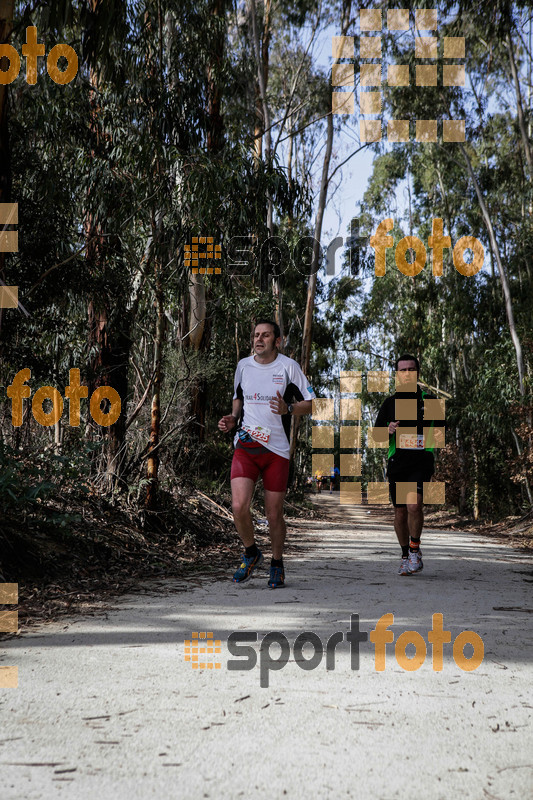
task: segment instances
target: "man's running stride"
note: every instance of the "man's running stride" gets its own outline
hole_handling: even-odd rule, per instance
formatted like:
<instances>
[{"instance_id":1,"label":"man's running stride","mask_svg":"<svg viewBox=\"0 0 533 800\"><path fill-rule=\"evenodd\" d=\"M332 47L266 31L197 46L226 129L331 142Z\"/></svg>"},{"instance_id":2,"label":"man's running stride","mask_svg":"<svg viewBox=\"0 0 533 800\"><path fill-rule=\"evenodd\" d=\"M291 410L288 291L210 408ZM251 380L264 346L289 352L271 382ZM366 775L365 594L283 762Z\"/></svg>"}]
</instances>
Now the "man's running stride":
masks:
<instances>
[{"instance_id":1,"label":"man's running stride","mask_svg":"<svg viewBox=\"0 0 533 800\"><path fill-rule=\"evenodd\" d=\"M255 324L253 342L254 354L239 361L235 375L232 413L221 418L217 426L223 432L236 431L234 441L235 448L231 472L232 508L236 528L245 548L242 562L232 578L235 583L247 582L264 557L255 543L253 523L250 508L255 483L260 474L263 480L265 509L272 546L272 556L268 586L272 588L282 587L285 580L283 550L286 532L283 508L289 472L291 415L300 416L311 413L314 393L298 363L278 352L281 341L279 326L275 322L261 320Z\"/></svg>"},{"instance_id":2,"label":"man's running stride","mask_svg":"<svg viewBox=\"0 0 533 800\"><path fill-rule=\"evenodd\" d=\"M435 396L424 391L417 384L419 376L419 360L406 353L396 360L397 392L385 400L380 409L375 422L375 427L387 427L389 435L388 464L387 471L390 495L395 510L394 527L402 552L399 574L404 576L416 574L424 569L420 544L424 518L423 509L423 483L430 481L434 471L434 446L444 444L444 421L437 421L437 429L434 421L424 408L425 399L436 400ZM409 491L403 502L397 502L397 483L416 483L416 492Z\"/></svg>"}]
</instances>

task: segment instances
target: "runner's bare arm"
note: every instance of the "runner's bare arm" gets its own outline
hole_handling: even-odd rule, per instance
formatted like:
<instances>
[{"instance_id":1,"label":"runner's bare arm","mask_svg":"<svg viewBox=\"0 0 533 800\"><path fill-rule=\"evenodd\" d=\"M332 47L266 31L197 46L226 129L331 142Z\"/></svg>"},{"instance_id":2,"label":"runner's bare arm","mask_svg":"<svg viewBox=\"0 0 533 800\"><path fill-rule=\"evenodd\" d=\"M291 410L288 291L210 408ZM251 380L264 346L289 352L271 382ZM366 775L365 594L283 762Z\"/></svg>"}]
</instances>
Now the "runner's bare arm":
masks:
<instances>
[{"instance_id":1,"label":"runner's bare arm","mask_svg":"<svg viewBox=\"0 0 533 800\"><path fill-rule=\"evenodd\" d=\"M293 416L303 416L312 413L312 400L304 400L293 403Z\"/></svg>"},{"instance_id":2,"label":"runner's bare arm","mask_svg":"<svg viewBox=\"0 0 533 800\"><path fill-rule=\"evenodd\" d=\"M224 432L228 432L236 427L242 410L242 400L238 398L237 399L233 399L232 414L223 416L218 423L218 429Z\"/></svg>"},{"instance_id":3,"label":"runner's bare arm","mask_svg":"<svg viewBox=\"0 0 533 800\"><path fill-rule=\"evenodd\" d=\"M241 398L233 399L232 408L232 415L235 419L237 423L242 413L243 402Z\"/></svg>"},{"instance_id":4,"label":"runner's bare arm","mask_svg":"<svg viewBox=\"0 0 533 800\"><path fill-rule=\"evenodd\" d=\"M288 412L288 406L279 391L276 392L277 396L270 401L270 406L271 410L274 414L283 415ZM292 412L293 416L302 416L311 413L312 409L312 400L305 400L292 403Z\"/></svg>"}]
</instances>

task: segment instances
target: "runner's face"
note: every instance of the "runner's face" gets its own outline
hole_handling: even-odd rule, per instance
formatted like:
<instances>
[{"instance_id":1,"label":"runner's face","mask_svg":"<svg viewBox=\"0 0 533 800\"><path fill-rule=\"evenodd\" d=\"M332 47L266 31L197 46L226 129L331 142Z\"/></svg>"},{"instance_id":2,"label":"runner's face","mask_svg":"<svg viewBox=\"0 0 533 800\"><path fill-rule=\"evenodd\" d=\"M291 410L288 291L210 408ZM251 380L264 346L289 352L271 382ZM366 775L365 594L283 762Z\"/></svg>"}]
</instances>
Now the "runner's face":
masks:
<instances>
[{"instance_id":1,"label":"runner's face","mask_svg":"<svg viewBox=\"0 0 533 800\"><path fill-rule=\"evenodd\" d=\"M418 376L415 362L412 360L401 360L398 364L397 370L398 382L401 384L412 383L416 382Z\"/></svg>"},{"instance_id":2,"label":"runner's face","mask_svg":"<svg viewBox=\"0 0 533 800\"><path fill-rule=\"evenodd\" d=\"M254 352L259 355L265 356L273 354L279 341L275 339L274 333L271 325L265 324L257 325L254 332Z\"/></svg>"}]
</instances>

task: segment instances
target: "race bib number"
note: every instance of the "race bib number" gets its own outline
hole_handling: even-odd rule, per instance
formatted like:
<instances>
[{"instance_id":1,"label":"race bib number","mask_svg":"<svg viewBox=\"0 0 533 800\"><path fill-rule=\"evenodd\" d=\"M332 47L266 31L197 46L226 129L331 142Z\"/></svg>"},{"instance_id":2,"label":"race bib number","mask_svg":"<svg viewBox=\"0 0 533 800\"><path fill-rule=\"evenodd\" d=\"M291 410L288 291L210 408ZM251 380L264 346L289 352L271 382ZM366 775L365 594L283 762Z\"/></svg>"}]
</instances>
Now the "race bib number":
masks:
<instances>
[{"instance_id":1,"label":"race bib number","mask_svg":"<svg viewBox=\"0 0 533 800\"><path fill-rule=\"evenodd\" d=\"M243 426L243 428L254 440L259 442L265 445L269 440L271 432L271 429L265 427L259 426L253 427Z\"/></svg>"},{"instance_id":2,"label":"race bib number","mask_svg":"<svg viewBox=\"0 0 533 800\"><path fill-rule=\"evenodd\" d=\"M424 436L420 434L400 434L400 449L411 449L424 450Z\"/></svg>"}]
</instances>

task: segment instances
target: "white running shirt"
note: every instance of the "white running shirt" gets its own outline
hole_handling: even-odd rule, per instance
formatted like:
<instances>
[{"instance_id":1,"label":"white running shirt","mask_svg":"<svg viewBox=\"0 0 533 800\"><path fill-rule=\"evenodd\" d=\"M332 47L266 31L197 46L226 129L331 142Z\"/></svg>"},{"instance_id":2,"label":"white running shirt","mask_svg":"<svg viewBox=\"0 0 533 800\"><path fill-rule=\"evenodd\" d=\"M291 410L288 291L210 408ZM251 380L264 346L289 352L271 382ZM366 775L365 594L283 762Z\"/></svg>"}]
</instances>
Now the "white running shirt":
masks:
<instances>
[{"instance_id":1,"label":"white running shirt","mask_svg":"<svg viewBox=\"0 0 533 800\"><path fill-rule=\"evenodd\" d=\"M243 415L241 426L254 429L258 426L271 430L267 441L261 441L264 447L288 460L290 453L290 433L291 415L274 414L270 408L269 401L277 397L276 391L279 391L286 403L315 399L315 393L297 362L278 352L275 360L267 364L262 364L256 361L253 355L239 360L235 374L233 399L241 399L243 403ZM238 440L236 433L234 440L235 445Z\"/></svg>"}]
</instances>

